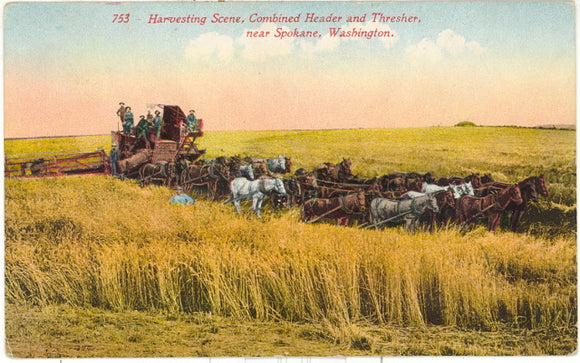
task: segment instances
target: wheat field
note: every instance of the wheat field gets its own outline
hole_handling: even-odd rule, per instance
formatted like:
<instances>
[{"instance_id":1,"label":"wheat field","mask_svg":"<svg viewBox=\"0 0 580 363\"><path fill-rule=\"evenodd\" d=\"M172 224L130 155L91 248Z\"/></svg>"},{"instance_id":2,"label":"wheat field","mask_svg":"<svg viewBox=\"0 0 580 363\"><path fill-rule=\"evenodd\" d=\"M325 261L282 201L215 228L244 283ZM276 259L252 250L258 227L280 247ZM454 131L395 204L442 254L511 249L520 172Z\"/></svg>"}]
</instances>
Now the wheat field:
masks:
<instances>
[{"instance_id":1,"label":"wheat field","mask_svg":"<svg viewBox=\"0 0 580 363\"><path fill-rule=\"evenodd\" d=\"M351 158L356 175L369 177L392 171L430 171L440 176L490 172L496 180L514 182L527 176L545 174L551 196L530 210L525 233L498 232L489 234L481 225L464 234L452 227L432 233L408 233L398 226L377 230L365 230L322 223L309 225L301 223L298 208L275 210L267 208L261 221L245 205L243 215L236 215L232 206L198 197L193 206L169 206L172 190L157 186L141 188L133 181L123 181L107 176L5 179L5 299L10 306L39 307L64 306L124 313L134 311L173 314L210 314L246 322L258 321L279 323L322 324L329 333L354 342L361 327L392 327L415 328L450 327L472 332L516 331L521 332L551 331L552 343L567 341L554 350L539 342L520 354L568 354L576 349L577 293L575 175L575 131L503 128L438 128L399 130L343 130L291 132L239 132L207 133L199 144L208 150L208 157L239 155L271 157L283 154L292 158L294 168L310 169L318 163ZM34 147L42 148L44 140L14 140L6 143L6 154ZM76 148L75 140L49 140L56 147ZM82 143L107 145L107 136L84 139ZM493 350L480 349L475 354L494 354ZM385 353L377 348L364 354ZM331 143L342 138L349 142Z\"/></svg>"}]
</instances>

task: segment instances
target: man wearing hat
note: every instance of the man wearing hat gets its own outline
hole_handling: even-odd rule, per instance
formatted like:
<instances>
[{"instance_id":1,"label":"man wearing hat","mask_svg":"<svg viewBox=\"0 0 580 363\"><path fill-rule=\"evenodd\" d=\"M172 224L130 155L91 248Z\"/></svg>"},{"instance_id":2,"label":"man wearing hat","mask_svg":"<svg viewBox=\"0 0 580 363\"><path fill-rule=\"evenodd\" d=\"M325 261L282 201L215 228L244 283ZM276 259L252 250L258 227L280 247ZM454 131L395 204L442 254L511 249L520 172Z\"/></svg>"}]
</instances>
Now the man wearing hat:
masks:
<instances>
[{"instance_id":1,"label":"man wearing hat","mask_svg":"<svg viewBox=\"0 0 580 363\"><path fill-rule=\"evenodd\" d=\"M120 105L119 109L118 109L116 114L120 117L121 122L124 123L125 119L126 109L125 104L122 102L120 102L119 105Z\"/></svg>"},{"instance_id":2,"label":"man wearing hat","mask_svg":"<svg viewBox=\"0 0 580 363\"><path fill-rule=\"evenodd\" d=\"M189 114L186 120L189 130L189 132L193 132L197 131L197 120L194 114L195 111L190 109Z\"/></svg>"},{"instance_id":3,"label":"man wearing hat","mask_svg":"<svg viewBox=\"0 0 580 363\"><path fill-rule=\"evenodd\" d=\"M183 188L179 186L176 187L177 194L176 194L169 200L170 204L175 205L190 205L194 203L194 199L183 193Z\"/></svg>"},{"instance_id":4,"label":"man wearing hat","mask_svg":"<svg viewBox=\"0 0 580 363\"><path fill-rule=\"evenodd\" d=\"M136 135L137 139L139 139L143 138L147 148L150 148L150 143L148 139L148 138L150 131L150 125L148 121L146 120L144 115L140 115L140 120L137 125L136 130Z\"/></svg>"},{"instance_id":5,"label":"man wearing hat","mask_svg":"<svg viewBox=\"0 0 580 363\"><path fill-rule=\"evenodd\" d=\"M111 171L112 176L117 176L117 163L120 159L120 156L117 143L112 143L112 148L109 155L109 159Z\"/></svg>"},{"instance_id":6,"label":"man wearing hat","mask_svg":"<svg viewBox=\"0 0 580 363\"><path fill-rule=\"evenodd\" d=\"M160 134L162 123L162 119L160 115L160 111L158 110L155 111L155 116L153 120L153 124L155 133L157 140L160 136Z\"/></svg>"},{"instance_id":7,"label":"man wearing hat","mask_svg":"<svg viewBox=\"0 0 580 363\"><path fill-rule=\"evenodd\" d=\"M123 124L123 133L127 134L131 134L134 123L134 119L133 114L131 111L131 107L126 106L128 107L125 108L125 112Z\"/></svg>"}]
</instances>

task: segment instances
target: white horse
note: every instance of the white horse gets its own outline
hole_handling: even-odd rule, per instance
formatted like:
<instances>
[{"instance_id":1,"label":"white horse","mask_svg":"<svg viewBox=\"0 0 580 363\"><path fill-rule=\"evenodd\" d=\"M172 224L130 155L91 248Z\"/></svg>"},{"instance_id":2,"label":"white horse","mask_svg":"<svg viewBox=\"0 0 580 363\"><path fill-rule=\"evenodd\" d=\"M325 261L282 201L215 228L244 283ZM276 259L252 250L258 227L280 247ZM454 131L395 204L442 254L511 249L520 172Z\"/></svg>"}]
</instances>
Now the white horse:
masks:
<instances>
[{"instance_id":1,"label":"white horse","mask_svg":"<svg viewBox=\"0 0 580 363\"><path fill-rule=\"evenodd\" d=\"M440 186L435 184L431 184L424 182L422 186L422 192L426 194L434 193L437 192L441 191L445 191L449 190L450 186Z\"/></svg>"},{"instance_id":2,"label":"white horse","mask_svg":"<svg viewBox=\"0 0 580 363\"><path fill-rule=\"evenodd\" d=\"M469 183L465 183L458 185L451 185L449 186L453 193L454 199L458 200L459 199L464 195L474 196L475 194L475 190L471 182L467 182Z\"/></svg>"},{"instance_id":3,"label":"white horse","mask_svg":"<svg viewBox=\"0 0 580 363\"><path fill-rule=\"evenodd\" d=\"M431 194L405 200L401 200L397 201L384 198L376 198L372 200L370 207L370 222L373 226L383 221L392 220L392 221L405 220L405 229L410 231L414 230L418 223L419 217L425 213L429 209L438 214L439 210L435 196Z\"/></svg>"},{"instance_id":4,"label":"white horse","mask_svg":"<svg viewBox=\"0 0 580 363\"><path fill-rule=\"evenodd\" d=\"M249 165L243 165L239 166L237 173L237 177L244 177L250 180L254 180L255 178L252 165L248 164Z\"/></svg>"},{"instance_id":5,"label":"white horse","mask_svg":"<svg viewBox=\"0 0 580 363\"><path fill-rule=\"evenodd\" d=\"M285 197L286 193L283 182L280 178L262 178L251 181L243 177L239 177L230 182L230 188L232 195L232 201L238 213L241 213L240 205L240 201L244 199L248 200L252 199L252 208L259 218L261 218L261 210L265 197L273 192Z\"/></svg>"},{"instance_id":6,"label":"white horse","mask_svg":"<svg viewBox=\"0 0 580 363\"><path fill-rule=\"evenodd\" d=\"M400 196L400 200L405 200L419 198L417 197L422 197L433 193L420 192L414 191L412 190L405 193Z\"/></svg>"},{"instance_id":7,"label":"white horse","mask_svg":"<svg viewBox=\"0 0 580 363\"><path fill-rule=\"evenodd\" d=\"M434 193L438 191L444 191L451 190L453 194L454 199L458 200L460 198L464 195L468 195L473 196L475 195L475 190L471 182L463 183L459 185L452 184L444 187L433 184L423 183L422 192L428 194Z\"/></svg>"}]
</instances>

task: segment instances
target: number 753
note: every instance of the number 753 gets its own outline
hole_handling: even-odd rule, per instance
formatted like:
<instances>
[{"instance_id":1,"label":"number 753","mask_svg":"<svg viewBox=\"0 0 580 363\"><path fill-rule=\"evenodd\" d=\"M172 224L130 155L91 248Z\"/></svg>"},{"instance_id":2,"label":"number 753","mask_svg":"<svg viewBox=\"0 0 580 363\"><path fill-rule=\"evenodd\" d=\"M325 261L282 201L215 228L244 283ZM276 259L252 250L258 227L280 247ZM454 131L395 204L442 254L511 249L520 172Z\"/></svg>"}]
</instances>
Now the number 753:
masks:
<instances>
[{"instance_id":1,"label":"number 753","mask_svg":"<svg viewBox=\"0 0 580 363\"><path fill-rule=\"evenodd\" d=\"M128 23L130 18L130 14L128 13L124 14L113 14L113 19L112 23Z\"/></svg>"}]
</instances>

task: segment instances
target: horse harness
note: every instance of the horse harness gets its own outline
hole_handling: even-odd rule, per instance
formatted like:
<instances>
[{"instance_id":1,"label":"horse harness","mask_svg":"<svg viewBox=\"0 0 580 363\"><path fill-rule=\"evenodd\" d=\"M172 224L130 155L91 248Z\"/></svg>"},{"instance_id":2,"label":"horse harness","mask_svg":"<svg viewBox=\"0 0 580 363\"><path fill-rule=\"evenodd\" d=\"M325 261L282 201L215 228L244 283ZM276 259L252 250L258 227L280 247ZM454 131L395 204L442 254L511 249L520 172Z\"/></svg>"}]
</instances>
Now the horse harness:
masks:
<instances>
[{"instance_id":1,"label":"horse harness","mask_svg":"<svg viewBox=\"0 0 580 363\"><path fill-rule=\"evenodd\" d=\"M346 200L344 196L339 196L338 198L339 204L338 206L326 212L325 212L319 216L306 222L307 223L312 223L319 220L332 213L338 210L343 210L345 213L350 214L355 214L357 213L353 210L349 209L346 203ZM311 207L318 200L317 198L313 198L306 201L306 203L309 203Z\"/></svg>"},{"instance_id":2,"label":"horse harness","mask_svg":"<svg viewBox=\"0 0 580 363\"><path fill-rule=\"evenodd\" d=\"M409 214L413 214L418 217L422 215L422 214L417 208L415 199L412 199L410 210L405 212L401 213L400 208L400 204L404 201L397 201L397 205L396 212L397 216L395 217L403 216Z\"/></svg>"},{"instance_id":3,"label":"horse harness","mask_svg":"<svg viewBox=\"0 0 580 363\"><path fill-rule=\"evenodd\" d=\"M263 178L262 177L259 181L258 188L259 186L259 191L264 194L268 194L267 190L265 188L265 179Z\"/></svg>"}]
</instances>

